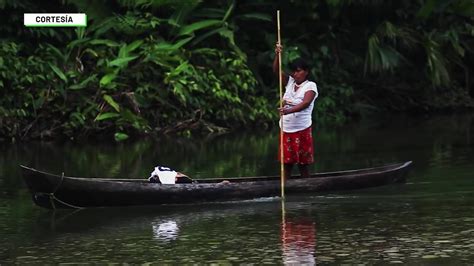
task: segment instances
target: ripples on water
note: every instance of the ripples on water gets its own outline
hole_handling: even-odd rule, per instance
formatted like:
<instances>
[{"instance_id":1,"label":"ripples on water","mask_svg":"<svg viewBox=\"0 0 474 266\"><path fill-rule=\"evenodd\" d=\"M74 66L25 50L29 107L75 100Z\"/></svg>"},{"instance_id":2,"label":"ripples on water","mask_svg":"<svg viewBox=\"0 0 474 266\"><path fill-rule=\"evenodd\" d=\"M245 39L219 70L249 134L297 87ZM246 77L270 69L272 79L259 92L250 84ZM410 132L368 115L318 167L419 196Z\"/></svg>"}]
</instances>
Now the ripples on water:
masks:
<instances>
[{"instance_id":1,"label":"ripples on water","mask_svg":"<svg viewBox=\"0 0 474 266\"><path fill-rule=\"evenodd\" d=\"M186 206L177 211L172 208L137 208L82 210L77 212L65 211L54 213L33 211L35 221L23 221L25 227L33 226L35 232L26 232L26 239L16 239L18 243L7 248L2 260L6 263L37 263L41 262L56 263L66 262L75 263L89 262L104 263L145 263L150 262L169 263L267 263L274 264L299 262L369 263L391 262L414 263L461 263L472 261L474 248L474 218L471 200L445 198L445 204L440 204L430 196L420 198L382 195L394 192L375 189L358 194L333 195L303 198L287 198L284 215L279 202L255 202Z\"/></svg>"},{"instance_id":2,"label":"ripples on water","mask_svg":"<svg viewBox=\"0 0 474 266\"><path fill-rule=\"evenodd\" d=\"M167 159L185 172L200 173L204 176L241 175L265 175L277 173L279 168L270 155L277 149L272 140L261 136L246 136L229 141L225 138L214 140L212 145L185 147L172 142L170 146L147 144L104 148L74 147L70 150L52 145L39 146L6 147L0 162L0 264L116 263L225 264L378 264L399 263L415 265L422 264L470 264L474 259L474 175L472 135L469 124L442 120L427 123L407 122L401 126L397 124L383 128L371 126L341 129L331 133L319 132L316 139L318 155L317 170L337 170L364 167L386 162L413 160L414 166L407 184L356 191L297 196L288 197L283 207L277 197L238 202L140 208L102 208L86 210L51 212L34 207L16 171L16 163L30 162L57 171L65 168L74 173L81 173L82 169L91 175L110 170L107 176L125 174L129 168L135 177L146 175L153 162ZM46 151L48 153L28 153L30 149ZM56 161L55 165L47 160L48 156ZM179 150L173 156L173 147ZM205 158L214 162L204 162Z\"/></svg>"}]
</instances>

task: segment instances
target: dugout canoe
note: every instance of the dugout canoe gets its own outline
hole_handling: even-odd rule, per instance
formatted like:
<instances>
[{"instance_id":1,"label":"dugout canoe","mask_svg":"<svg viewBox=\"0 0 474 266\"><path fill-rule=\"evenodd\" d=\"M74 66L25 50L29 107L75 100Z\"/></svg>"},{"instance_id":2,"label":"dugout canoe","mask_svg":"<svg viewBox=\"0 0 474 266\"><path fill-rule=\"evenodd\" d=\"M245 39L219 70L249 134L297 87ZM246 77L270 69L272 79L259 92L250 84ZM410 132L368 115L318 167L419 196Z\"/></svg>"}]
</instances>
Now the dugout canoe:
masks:
<instances>
[{"instance_id":1,"label":"dugout canoe","mask_svg":"<svg viewBox=\"0 0 474 266\"><path fill-rule=\"evenodd\" d=\"M210 179L195 179L193 183L166 185L149 182L145 179L121 179L73 177L49 173L21 165L23 178L37 205L48 209L65 208L79 208L148 205L177 204L251 199L263 197L272 197L280 195L280 176L241 177ZM308 179L295 176L285 181L285 195L331 191L358 189L405 182L407 173L411 166L412 161L370 168L312 174Z\"/></svg>"}]
</instances>

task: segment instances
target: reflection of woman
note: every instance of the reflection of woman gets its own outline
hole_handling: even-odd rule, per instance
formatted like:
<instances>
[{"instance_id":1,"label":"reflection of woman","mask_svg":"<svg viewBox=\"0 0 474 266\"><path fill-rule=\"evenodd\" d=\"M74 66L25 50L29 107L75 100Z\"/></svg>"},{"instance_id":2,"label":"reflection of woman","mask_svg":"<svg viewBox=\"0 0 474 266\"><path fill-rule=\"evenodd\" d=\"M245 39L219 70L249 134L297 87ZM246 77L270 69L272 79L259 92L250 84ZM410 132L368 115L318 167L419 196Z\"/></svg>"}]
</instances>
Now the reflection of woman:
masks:
<instances>
[{"instance_id":1,"label":"reflection of woman","mask_svg":"<svg viewBox=\"0 0 474 266\"><path fill-rule=\"evenodd\" d=\"M316 231L315 223L307 220L295 220L291 221L284 221L282 224L281 236L282 240L282 247L284 264L300 264L313 265L316 263L314 255L316 243L315 241Z\"/></svg>"},{"instance_id":2,"label":"reflection of woman","mask_svg":"<svg viewBox=\"0 0 474 266\"><path fill-rule=\"evenodd\" d=\"M283 108L279 109L281 117L283 136L283 147L280 147L283 151L284 174L285 178L290 177L293 165L297 163L302 177L309 177L309 169L308 165L314 162L313 153L312 126L312 113L315 99L318 97L318 93L316 83L308 80L309 72L309 66L303 59L296 59L289 66L291 71L289 76L281 72L284 87L286 85L285 93L283 97ZM274 56L273 71L278 74L279 68L278 56ZM275 50L277 55L282 52L282 46L277 43Z\"/></svg>"}]
</instances>

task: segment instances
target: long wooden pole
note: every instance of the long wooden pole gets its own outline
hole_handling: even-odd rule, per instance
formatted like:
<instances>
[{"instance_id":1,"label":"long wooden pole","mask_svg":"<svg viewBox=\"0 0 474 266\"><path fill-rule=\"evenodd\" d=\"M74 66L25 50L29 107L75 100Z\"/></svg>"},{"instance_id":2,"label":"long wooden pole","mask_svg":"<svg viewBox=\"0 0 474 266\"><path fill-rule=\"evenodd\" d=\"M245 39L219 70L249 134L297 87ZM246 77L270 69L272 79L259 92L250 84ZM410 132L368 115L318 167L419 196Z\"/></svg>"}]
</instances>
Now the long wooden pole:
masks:
<instances>
[{"instance_id":1,"label":"long wooden pole","mask_svg":"<svg viewBox=\"0 0 474 266\"><path fill-rule=\"evenodd\" d=\"M281 163L280 163L281 185L281 198L284 199L285 197L285 193L284 189L285 185L284 166L284 160L283 137L283 118L281 115L280 119L281 123L280 128L280 159ZM283 108L283 99L282 88L283 86L282 73L281 52L278 53L279 70L278 74L279 78L279 90L280 108ZM281 45L280 22L280 10L277 10L277 40L279 45Z\"/></svg>"}]
</instances>

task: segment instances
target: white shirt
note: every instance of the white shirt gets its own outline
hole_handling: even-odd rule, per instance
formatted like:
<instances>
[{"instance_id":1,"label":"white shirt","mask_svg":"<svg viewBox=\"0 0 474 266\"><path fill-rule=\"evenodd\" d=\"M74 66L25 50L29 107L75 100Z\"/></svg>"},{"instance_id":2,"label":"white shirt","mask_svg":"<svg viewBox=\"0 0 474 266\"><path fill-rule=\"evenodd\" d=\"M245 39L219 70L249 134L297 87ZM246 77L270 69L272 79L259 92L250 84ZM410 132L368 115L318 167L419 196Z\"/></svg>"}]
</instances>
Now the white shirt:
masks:
<instances>
[{"instance_id":1,"label":"white shirt","mask_svg":"<svg viewBox=\"0 0 474 266\"><path fill-rule=\"evenodd\" d=\"M176 180L177 172L167 167L160 166L156 166L151 174L150 178L154 176L158 176L159 180L160 180L161 184L175 184L176 182Z\"/></svg>"},{"instance_id":2,"label":"white shirt","mask_svg":"<svg viewBox=\"0 0 474 266\"><path fill-rule=\"evenodd\" d=\"M285 93L283 97L287 104L285 107L286 109L299 104L303 101L305 93L309 91L315 91L315 96L313 100L308 107L298 112L287 114L282 116L283 122L283 132L291 133L303 130L311 126L312 124L312 113L315 99L318 97L318 93L316 83L308 80L299 85L300 87L295 92L295 81L290 75L286 88ZM281 118L280 120L280 128L281 126Z\"/></svg>"}]
</instances>

